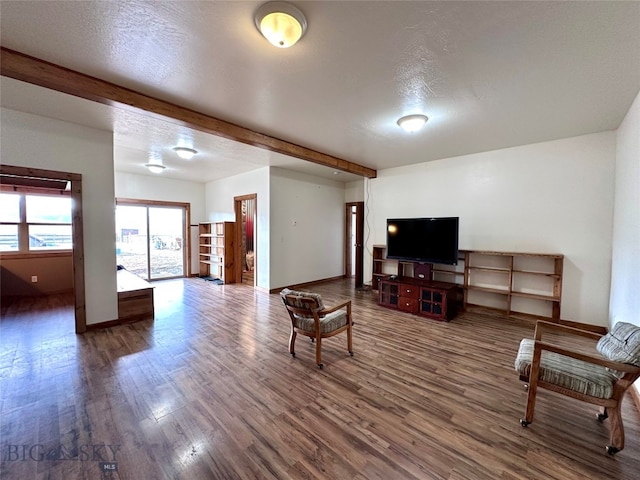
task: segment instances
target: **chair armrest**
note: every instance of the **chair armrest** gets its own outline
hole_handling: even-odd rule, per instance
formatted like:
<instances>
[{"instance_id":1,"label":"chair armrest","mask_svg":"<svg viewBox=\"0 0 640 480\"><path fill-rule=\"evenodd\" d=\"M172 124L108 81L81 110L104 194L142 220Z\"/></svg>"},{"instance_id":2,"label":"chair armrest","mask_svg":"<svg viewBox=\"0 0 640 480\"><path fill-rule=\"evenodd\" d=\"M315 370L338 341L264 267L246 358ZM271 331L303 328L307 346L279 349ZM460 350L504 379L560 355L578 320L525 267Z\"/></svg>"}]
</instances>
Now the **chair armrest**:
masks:
<instances>
[{"instance_id":1,"label":"chair armrest","mask_svg":"<svg viewBox=\"0 0 640 480\"><path fill-rule=\"evenodd\" d=\"M536 341L541 340L543 331L554 332L552 331L575 335L588 338L595 340L599 340L603 335L595 332L580 329L559 324L540 320L536 322L535 333L534 338Z\"/></svg>"},{"instance_id":2,"label":"chair armrest","mask_svg":"<svg viewBox=\"0 0 640 480\"><path fill-rule=\"evenodd\" d=\"M601 357L597 357L592 355L580 353L536 340L533 348L537 348L573 358L589 363L598 365L622 372L629 373L636 373L640 371L640 367L635 366L631 364L616 362Z\"/></svg>"},{"instance_id":3,"label":"chair armrest","mask_svg":"<svg viewBox=\"0 0 640 480\"><path fill-rule=\"evenodd\" d=\"M320 316L330 313L334 312L342 308L343 308L347 307L350 312L351 300L347 301L343 302L330 308L326 308L318 312Z\"/></svg>"}]
</instances>

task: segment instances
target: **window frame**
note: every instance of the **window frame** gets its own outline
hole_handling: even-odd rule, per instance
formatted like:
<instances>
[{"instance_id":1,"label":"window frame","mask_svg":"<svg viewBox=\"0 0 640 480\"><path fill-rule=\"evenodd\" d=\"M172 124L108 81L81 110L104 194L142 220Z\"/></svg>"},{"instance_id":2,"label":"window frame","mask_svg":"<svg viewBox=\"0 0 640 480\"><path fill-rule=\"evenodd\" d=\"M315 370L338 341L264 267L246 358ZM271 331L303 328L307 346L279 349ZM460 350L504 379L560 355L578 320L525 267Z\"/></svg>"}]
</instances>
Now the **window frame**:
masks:
<instances>
[{"instance_id":1,"label":"window frame","mask_svg":"<svg viewBox=\"0 0 640 480\"><path fill-rule=\"evenodd\" d=\"M25 256L49 254L60 254L71 253L73 249L73 205L71 205L69 215L69 223L27 222L27 205L26 196L60 197L62 196L71 198L71 192L62 190L41 188L34 188L11 186L3 186L0 189L0 193L16 195L20 197L19 202L19 222L8 222L0 221L0 225L17 225L18 229L18 250L0 250L0 255L5 256ZM71 228L70 234L72 239L71 245L67 248L43 248L33 249L30 245L29 227L32 226L67 226Z\"/></svg>"}]
</instances>

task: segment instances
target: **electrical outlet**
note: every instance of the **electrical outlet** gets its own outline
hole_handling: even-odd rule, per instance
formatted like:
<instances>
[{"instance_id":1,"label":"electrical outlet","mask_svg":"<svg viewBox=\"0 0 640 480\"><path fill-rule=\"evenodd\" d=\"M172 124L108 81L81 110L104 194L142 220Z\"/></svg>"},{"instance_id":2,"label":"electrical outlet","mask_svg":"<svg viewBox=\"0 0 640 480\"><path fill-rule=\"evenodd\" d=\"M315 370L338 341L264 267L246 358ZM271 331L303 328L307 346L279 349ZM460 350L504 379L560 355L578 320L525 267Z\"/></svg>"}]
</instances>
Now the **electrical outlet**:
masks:
<instances>
[{"instance_id":1,"label":"electrical outlet","mask_svg":"<svg viewBox=\"0 0 640 480\"><path fill-rule=\"evenodd\" d=\"M31 278L32 283L37 283L38 281L38 276L34 275Z\"/></svg>"}]
</instances>

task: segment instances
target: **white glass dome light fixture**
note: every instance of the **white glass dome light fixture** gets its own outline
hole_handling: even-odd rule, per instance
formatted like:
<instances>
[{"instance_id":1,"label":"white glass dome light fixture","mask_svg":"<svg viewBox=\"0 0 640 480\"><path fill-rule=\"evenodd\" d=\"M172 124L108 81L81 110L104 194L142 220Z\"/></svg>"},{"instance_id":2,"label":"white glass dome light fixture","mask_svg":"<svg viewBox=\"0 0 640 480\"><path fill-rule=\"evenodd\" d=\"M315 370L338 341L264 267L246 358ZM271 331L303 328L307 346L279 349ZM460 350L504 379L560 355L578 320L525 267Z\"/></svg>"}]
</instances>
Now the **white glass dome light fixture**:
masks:
<instances>
[{"instance_id":1,"label":"white glass dome light fixture","mask_svg":"<svg viewBox=\"0 0 640 480\"><path fill-rule=\"evenodd\" d=\"M294 45L304 34L307 28L307 21L303 13L295 6L287 2L276 1L266 3L259 7L255 14L254 20L257 28L261 33L270 43L279 48L288 48Z\"/></svg>"},{"instance_id":2,"label":"white glass dome light fixture","mask_svg":"<svg viewBox=\"0 0 640 480\"><path fill-rule=\"evenodd\" d=\"M161 159L154 158L150 158L148 163L143 166L147 167L152 173L158 174L163 172L166 168L162 163Z\"/></svg>"},{"instance_id":3,"label":"white glass dome light fixture","mask_svg":"<svg viewBox=\"0 0 640 480\"><path fill-rule=\"evenodd\" d=\"M187 160L191 159L198 153L197 150L191 148L183 147L176 147L172 149L177 153L177 155L181 158Z\"/></svg>"},{"instance_id":4,"label":"white glass dome light fixture","mask_svg":"<svg viewBox=\"0 0 640 480\"><path fill-rule=\"evenodd\" d=\"M406 131L410 133L416 132L422 128L426 124L428 117L424 115L420 114L414 114L412 115L404 116L397 121L397 124Z\"/></svg>"}]
</instances>

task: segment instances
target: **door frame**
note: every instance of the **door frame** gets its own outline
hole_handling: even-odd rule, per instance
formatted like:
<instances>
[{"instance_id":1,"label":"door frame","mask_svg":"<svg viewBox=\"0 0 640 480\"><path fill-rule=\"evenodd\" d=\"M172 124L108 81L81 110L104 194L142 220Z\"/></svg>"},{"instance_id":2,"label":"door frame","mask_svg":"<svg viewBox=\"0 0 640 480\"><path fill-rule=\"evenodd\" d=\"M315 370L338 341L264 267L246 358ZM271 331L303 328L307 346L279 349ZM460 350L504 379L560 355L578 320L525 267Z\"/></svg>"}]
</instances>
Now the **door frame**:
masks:
<instances>
[{"instance_id":1,"label":"door frame","mask_svg":"<svg viewBox=\"0 0 640 480\"><path fill-rule=\"evenodd\" d=\"M257 217L257 194L253 193L234 197L235 226L235 239L234 258L236 259L235 264L235 272L236 282L242 284L242 266L243 264L241 255L242 253L242 202L246 200L254 200L255 209L254 210L254 223L253 227L254 237L254 279L253 286L257 286L258 258L257 252L258 248Z\"/></svg>"},{"instance_id":2,"label":"door frame","mask_svg":"<svg viewBox=\"0 0 640 480\"><path fill-rule=\"evenodd\" d=\"M352 216L355 214L356 218L355 247L355 288L362 288L364 283L363 273L364 237L364 202L349 202L345 204L345 225L344 256L345 262L344 277L351 278L352 263L351 260L351 252L352 220ZM355 205L355 213L352 210Z\"/></svg>"},{"instance_id":3,"label":"door frame","mask_svg":"<svg viewBox=\"0 0 640 480\"><path fill-rule=\"evenodd\" d=\"M0 164L0 174L29 177L70 181L71 185L72 213L71 217L72 233L72 251L74 304L75 320L75 334L86 333L86 310L85 287L84 256L83 218L82 199L82 175L74 173Z\"/></svg>"}]
</instances>

